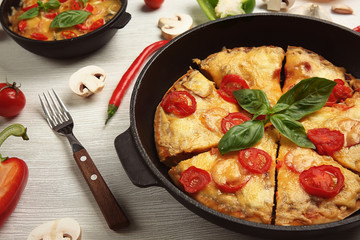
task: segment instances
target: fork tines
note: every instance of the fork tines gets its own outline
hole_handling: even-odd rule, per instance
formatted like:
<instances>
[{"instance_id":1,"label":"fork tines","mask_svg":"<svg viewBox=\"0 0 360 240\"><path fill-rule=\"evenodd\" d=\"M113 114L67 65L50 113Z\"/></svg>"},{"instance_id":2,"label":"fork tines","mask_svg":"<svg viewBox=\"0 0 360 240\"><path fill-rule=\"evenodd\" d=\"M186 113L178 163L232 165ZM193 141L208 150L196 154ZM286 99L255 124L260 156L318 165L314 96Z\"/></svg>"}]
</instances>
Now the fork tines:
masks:
<instances>
[{"instance_id":1,"label":"fork tines","mask_svg":"<svg viewBox=\"0 0 360 240\"><path fill-rule=\"evenodd\" d=\"M49 90L47 95L43 92L43 96L39 95L39 98L43 109L46 116L46 119L50 127L53 128L58 125L67 121L71 120L71 117L66 107L60 98L54 90L52 88L52 94ZM42 100L44 99L45 101Z\"/></svg>"}]
</instances>

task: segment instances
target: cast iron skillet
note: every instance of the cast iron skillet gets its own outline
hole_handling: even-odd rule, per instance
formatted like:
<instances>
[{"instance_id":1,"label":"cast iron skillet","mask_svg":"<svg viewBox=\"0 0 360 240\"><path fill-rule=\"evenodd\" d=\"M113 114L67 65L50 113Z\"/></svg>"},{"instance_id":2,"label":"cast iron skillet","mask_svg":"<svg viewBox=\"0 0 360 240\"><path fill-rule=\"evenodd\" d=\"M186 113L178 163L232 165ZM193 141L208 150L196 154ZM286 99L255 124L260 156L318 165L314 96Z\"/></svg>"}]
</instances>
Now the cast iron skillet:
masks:
<instances>
[{"instance_id":1,"label":"cast iron skillet","mask_svg":"<svg viewBox=\"0 0 360 240\"><path fill-rule=\"evenodd\" d=\"M11 7L18 7L21 0L3 0L0 9L0 21L5 32L17 42L20 46L29 51L42 56L54 58L68 58L80 56L89 53L98 49L107 43L115 35L116 31L124 27L131 19L131 15L126 12L127 0L121 0L122 5L118 13L109 21L103 26L89 33L75 38L57 41L41 41L23 37L11 31L9 27L10 25L8 16L12 11Z\"/></svg>"},{"instance_id":2,"label":"cast iron skillet","mask_svg":"<svg viewBox=\"0 0 360 240\"><path fill-rule=\"evenodd\" d=\"M155 185L163 187L182 204L200 216L218 225L238 232L255 234L260 236L274 237L305 236L333 232L348 229L360 225L360 213L356 213L352 216L344 220L331 223L309 226L277 226L257 223L241 220L223 214L206 207L191 198L173 184L167 174L168 168L159 162L154 142L153 132L153 119L156 108L165 93L178 78L188 71L189 66L196 68L192 63L192 59L197 58L203 59L212 53L220 51L224 46L230 48L244 46L256 46L269 45L280 46L286 50L287 45L300 46L318 53L336 65L344 67L356 77L360 78L360 34L347 28L331 23L306 17L284 14L250 14L221 19L201 25L189 31L172 41L151 58L139 76L135 85L132 96L130 110L131 127L115 139L115 147L123 166L132 182L139 187L146 187Z\"/></svg>"}]
</instances>

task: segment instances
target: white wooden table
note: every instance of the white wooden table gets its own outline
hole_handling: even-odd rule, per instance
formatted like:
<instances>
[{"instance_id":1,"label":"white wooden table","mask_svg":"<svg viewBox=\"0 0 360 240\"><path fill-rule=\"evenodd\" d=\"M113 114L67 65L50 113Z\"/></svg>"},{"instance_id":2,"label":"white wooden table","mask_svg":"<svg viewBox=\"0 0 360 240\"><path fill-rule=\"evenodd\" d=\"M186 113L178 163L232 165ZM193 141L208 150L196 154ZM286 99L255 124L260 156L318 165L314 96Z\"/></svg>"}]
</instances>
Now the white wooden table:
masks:
<instances>
[{"instance_id":1,"label":"white wooden table","mask_svg":"<svg viewBox=\"0 0 360 240\"><path fill-rule=\"evenodd\" d=\"M20 115L12 119L0 118L0 130L13 123L20 123L28 128L29 141L24 141L20 138L11 137L1 146L0 151L3 156L16 156L26 161L29 168L29 179L25 190L14 213L0 229L0 240L21 240L26 239L31 230L45 221L66 217L75 218L80 224L83 231L83 240L143 239L258 239L221 228L194 214L180 204L164 189L157 187L142 189L133 185L125 173L114 149L114 140L117 135L125 131L129 126L129 111L131 88L127 93L117 113L105 127L104 124L109 97L123 74L143 48L151 43L161 39L160 31L157 27L158 18L165 16L171 16L176 13L186 13L192 16L196 25L206 22L206 18L195 0L166 0L161 8L152 12L144 6L143 0L129 0L127 11L133 17L124 29L120 30L108 44L101 49L85 57L66 60L54 60L35 55L25 50L18 45L0 29L0 81L5 81L6 75L9 82L21 83L21 88L27 99L27 104ZM45 122L37 94L52 88L56 89L67 105L75 122L74 133L87 149L119 203L125 210L131 222L129 227L118 232L109 229L73 158L69 144L65 138L54 133ZM68 86L68 79L73 72L87 65L96 65L102 67L107 73L106 86L102 92L86 99L79 97L72 93ZM328 12L332 3L337 2L348 3L356 12L349 16L331 14L335 22L353 28L360 24L360 2L352 0L340 0L321 4ZM360 230L355 229L340 235L343 239L360 239ZM262 1L258 0L255 12L265 12ZM309 1L299 0L294 4L298 5Z\"/></svg>"}]
</instances>

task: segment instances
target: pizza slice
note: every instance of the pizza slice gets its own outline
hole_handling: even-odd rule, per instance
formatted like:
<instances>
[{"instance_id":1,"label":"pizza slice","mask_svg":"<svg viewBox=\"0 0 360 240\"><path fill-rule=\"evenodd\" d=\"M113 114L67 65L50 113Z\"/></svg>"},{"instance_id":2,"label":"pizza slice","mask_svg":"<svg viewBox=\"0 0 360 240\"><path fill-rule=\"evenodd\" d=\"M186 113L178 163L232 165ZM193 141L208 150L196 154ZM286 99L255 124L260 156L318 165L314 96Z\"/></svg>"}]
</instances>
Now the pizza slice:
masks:
<instances>
[{"instance_id":1,"label":"pizza slice","mask_svg":"<svg viewBox=\"0 0 360 240\"><path fill-rule=\"evenodd\" d=\"M343 219L356 211L360 208L360 177L356 174L340 165L335 160L328 156L319 154L311 149L301 148L297 146L282 136L280 143L277 172L276 214L275 221L275 225L310 225L331 222Z\"/></svg>"},{"instance_id":2,"label":"pizza slice","mask_svg":"<svg viewBox=\"0 0 360 240\"><path fill-rule=\"evenodd\" d=\"M183 159L189 158L195 154L206 151L216 146L224 133L221 127L221 122L223 118L234 112L239 112L239 105L225 101L218 93L213 82L204 77L199 71L191 69L177 81L173 85L166 94L156 110L154 122L154 129L155 141L160 160L168 166L172 166Z\"/></svg>"},{"instance_id":3,"label":"pizza slice","mask_svg":"<svg viewBox=\"0 0 360 240\"><path fill-rule=\"evenodd\" d=\"M280 83L280 78L283 60L285 55L283 48L272 46L262 46L260 47L242 47L230 49L225 48L220 52L209 55L206 59L202 60L196 59L194 60L199 66L204 75L215 82L218 88L221 88L223 79L226 75L233 74L240 76L251 89L263 89L273 107L282 94Z\"/></svg>"},{"instance_id":4,"label":"pizza slice","mask_svg":"<svg viewBox=\"0 0 360 240\"><path fill-rule=\"evenodd\" d=\"M313 77L319 77L326 78L330 80L334 80L337 79L346 86L349 85L345 82L346 76L346 71L344 68L338 67L334 65L330 62L318 54L306 49L302 48L303 47L288 46L285 57L286 61L284 66L285 72L285 78L284 85L282 89L284 93L290 89L293 86L302 80Z\"/></svg>"},{"instance_id":5,"label":"pizza slice","mask_svg":"<svg viewBox=\"0 0 360 240\"><path fill-rule=\"evenodd\" d=\"M325 107L301 120L304 127L307 131L310 140L314 143L317 148L317 152L322 155L331 157L345 167L357 172L360 173L360 93L356 91L352 98L347 98L343 103L337 104L331 107Z\"/></svg>"},{"instance_id":6,"label":"pizza slice","mask_svg":"<svg viewBox=\"0 0 360 240\"><path fill-rule=\"evenodd\" d=\"M278 134L270 127L265 132L263 139L257 144L254 147L221 155L217 149L213 149L195 156L187 160L182 161L177 165L171 168L169 172L170 176L178 187L184 190L194 199L208 207L225 214L246 220L257 222L270 224L272 220L273 205L274 203L276 155Z\"/></svg>"}]
</instances>

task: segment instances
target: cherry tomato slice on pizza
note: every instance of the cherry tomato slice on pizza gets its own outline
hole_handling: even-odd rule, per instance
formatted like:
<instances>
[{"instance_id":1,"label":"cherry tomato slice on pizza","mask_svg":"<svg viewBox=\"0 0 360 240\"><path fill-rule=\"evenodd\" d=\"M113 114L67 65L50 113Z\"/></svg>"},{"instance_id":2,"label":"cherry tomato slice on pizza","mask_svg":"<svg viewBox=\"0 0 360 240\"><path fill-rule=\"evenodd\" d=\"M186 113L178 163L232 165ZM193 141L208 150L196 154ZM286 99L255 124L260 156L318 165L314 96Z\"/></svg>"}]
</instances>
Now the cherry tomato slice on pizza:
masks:
<instances>
[{"instance_id":1,"label":"cherry tomato slice on pizza","mask_svg":"<svg viewBox=\"0 0 360 240\"><path fill-rule=\"evenodd\" d=\"M329 165L323 165L319 166L314 166L304 171L300 174L299 179L301 185L306 192L312 195L325 198L330 198L336 196L340 192L344 185L344 177L339 168Z\"/></svg>"},{"instance_id":2,"label":"cherry tomato slice on pizza","mask_svg":"<svg viewBox=\"0 0 360 240\"><path fill-rule=\"evenodd\" d=\"M254 148L247 148L249 149L244 149L239 151L239 156L238 154L239 161L243 167L244 167L249 171L253 173L255 173L262 174L266 172L270 169L272 161L271 156L266 152L260 149Z\"/></svg>"},{"instance_id":3,"label":"cherry tomato slice on pizza","mask_svg":"<svg viewBox=\"0 0 360 240\"><path fill-rule=\"evenodd\" d=\"M166 113L172 113L178 117L184 117L188 116L192 114L196 111L196 101L194 97L189 93L185 91L174 91L169 93L164 97L164 98L161 103L161 107L163 108Z\"/></svg>"},{"instance_id":4,"label":"cherry tomato slice on pizza","mask_svg":"<svg viewBox=\"0 0 360 240\"><path fill-rule=\"evenodd\" d=\"M242 124L242 123L246 121L251 120L251 118L250 118L244 114L239 112L233 112L235 113L230 113L225 117L223 118L221 122L221 126L223 133L225 133L231 128L236 125Z\"/></svg>"},{"instance_id":5,"label":"cherry tomato slice on pizza","mask_svg":"<svg viewBox=\"0 0 360 240\"><path fill-rule=\"evenodd\" d=\"M186 170L182 172L179 182L183 185L186 192L191 193L195 193L199 191L205 187L211 180L211 178L210 174L206 171L202 169L191 166Z\"/></svg>"},{"instance_id":6,"label":"cherry tomato slice on pizza","mask_svg":"<svg viewBox=\"0 0 360 240\"><path fill-rule=\"evenodd\" d=\"M239 76L235 74L229 74L224 76L220 85L218 92L223 99L229 102L237 103L237 101L233 95L233 91L239 90L242 89L249 89L249 87L245 80L243 79Z\"/></svg>"},{"instance_id":7,"label":"cherry tomato slice on pizza","mask_svg":"<svg viewBox=\"0 0 360 240\"><path fill-rule=\"evenodd\" d=\"M320 155L325 155L332 156L334 152L339 151L344 145L344 136L340 131L336 130L331 130L327 128L318 128L314 129L310 129L307 133L308 138L313 142L316 147L317 150Z\"/></svg>"},{"instance_id":8,"label":"cherry tomato slice on pizza","mask_svg":"<svg viewBox=\"0 0 360 240\"><path fill-rule=\"evenodd\" d=\"M348 98L352 97L352 89L346 86L345 85L344 81L340 79L336 79L333 81L337 82L337 83L333 89L326 104L326 106L331 106L338 102L340 102Z\"/></svg>"}]
</instances>

